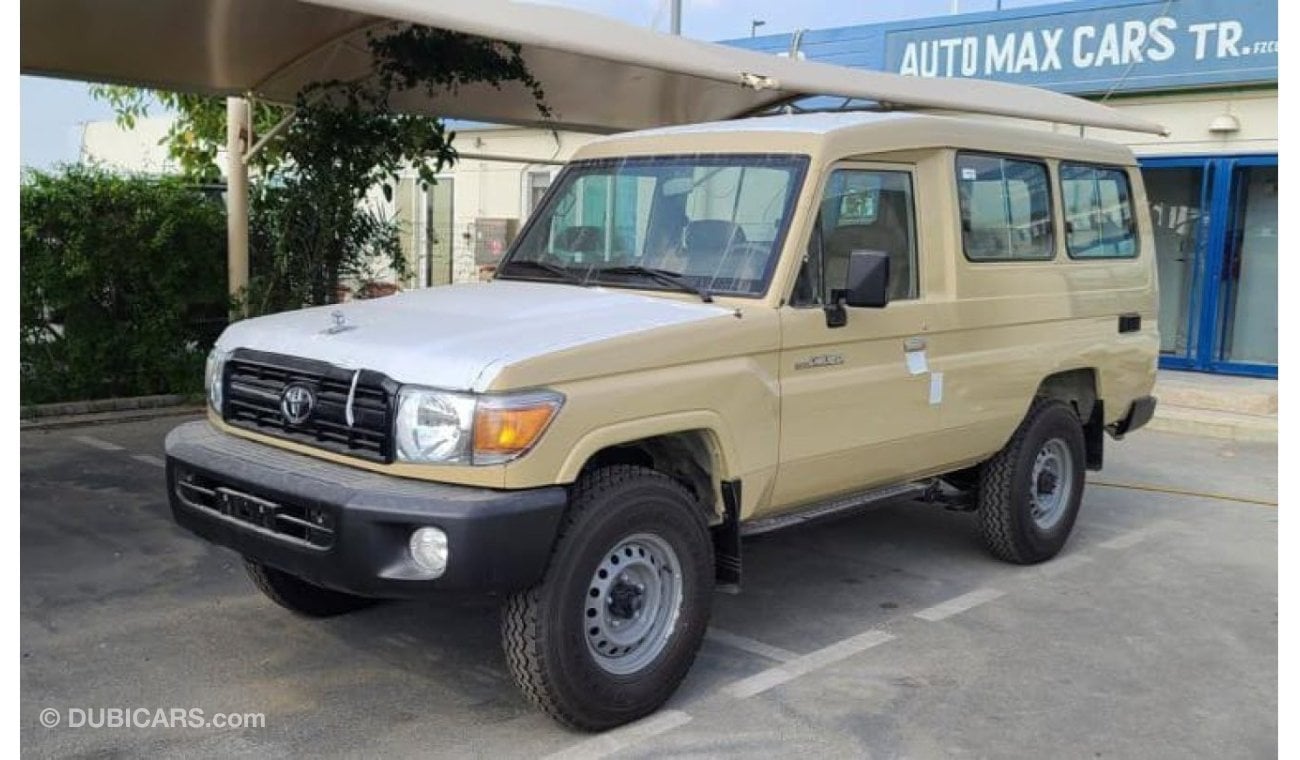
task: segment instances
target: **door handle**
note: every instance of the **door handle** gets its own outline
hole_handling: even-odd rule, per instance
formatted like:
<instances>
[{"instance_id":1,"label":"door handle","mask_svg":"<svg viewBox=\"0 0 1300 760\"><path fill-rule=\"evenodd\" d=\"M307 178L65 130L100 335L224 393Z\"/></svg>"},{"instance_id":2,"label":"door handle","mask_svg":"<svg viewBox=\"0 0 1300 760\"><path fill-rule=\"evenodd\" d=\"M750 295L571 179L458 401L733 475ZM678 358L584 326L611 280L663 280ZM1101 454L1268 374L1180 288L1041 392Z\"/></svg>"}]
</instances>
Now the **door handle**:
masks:
<instances>
[{"instance_id":1,"label":"door handle","mask_svg":"<svg viewBox=\"0 0 1300 760\"><path fill-rule=\"evenodd\" d=\"M913 337L905 340L904 343L904 351L907 352L921 351L927 349L927 342L924 338L918 337Z\"/></svg>"}]
</instances>

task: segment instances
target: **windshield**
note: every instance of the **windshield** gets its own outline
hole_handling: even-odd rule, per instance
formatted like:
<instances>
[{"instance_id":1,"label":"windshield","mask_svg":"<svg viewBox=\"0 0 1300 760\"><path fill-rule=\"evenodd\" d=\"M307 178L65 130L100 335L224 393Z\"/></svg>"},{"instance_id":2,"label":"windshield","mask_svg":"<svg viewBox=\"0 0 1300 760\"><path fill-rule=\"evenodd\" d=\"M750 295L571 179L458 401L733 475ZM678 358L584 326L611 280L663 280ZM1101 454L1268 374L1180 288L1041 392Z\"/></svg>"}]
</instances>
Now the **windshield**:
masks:
<instances>
[{"instance_id":1,"label":"windshield","mask_svg":"<svg viewBox=\"0 0 1300 760\"><path fill-rule=\"evenodd\" d=\"M563 174L498 270L498 277L554 280L581 284L648 289L685 290L705 294L761 296L766 290L807 165L807 157L791 155L709 155L702 155L596 160L572 164Z\"/></svg>"}]
</instances>

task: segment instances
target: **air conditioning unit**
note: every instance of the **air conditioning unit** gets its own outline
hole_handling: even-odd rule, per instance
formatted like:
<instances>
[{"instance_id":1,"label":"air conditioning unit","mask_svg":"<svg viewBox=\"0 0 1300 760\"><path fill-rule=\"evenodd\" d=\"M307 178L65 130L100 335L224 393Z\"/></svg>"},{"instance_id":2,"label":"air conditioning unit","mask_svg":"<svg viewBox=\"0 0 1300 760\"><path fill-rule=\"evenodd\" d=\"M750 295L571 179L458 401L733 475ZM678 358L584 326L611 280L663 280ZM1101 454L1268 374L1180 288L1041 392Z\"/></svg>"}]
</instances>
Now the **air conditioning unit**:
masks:
<instances>
[{"instance_id":1,"label":"air conditioning unit","mask_svg":"<svg viewBox=\"0 0 1300 760\"><path fill-rule=\"evenodd\" d=\"M517 235L519 227L519 218L477 218L474 223L473 241L475 262L480 267L495 267Z\"/></svg>"}]
</instances>

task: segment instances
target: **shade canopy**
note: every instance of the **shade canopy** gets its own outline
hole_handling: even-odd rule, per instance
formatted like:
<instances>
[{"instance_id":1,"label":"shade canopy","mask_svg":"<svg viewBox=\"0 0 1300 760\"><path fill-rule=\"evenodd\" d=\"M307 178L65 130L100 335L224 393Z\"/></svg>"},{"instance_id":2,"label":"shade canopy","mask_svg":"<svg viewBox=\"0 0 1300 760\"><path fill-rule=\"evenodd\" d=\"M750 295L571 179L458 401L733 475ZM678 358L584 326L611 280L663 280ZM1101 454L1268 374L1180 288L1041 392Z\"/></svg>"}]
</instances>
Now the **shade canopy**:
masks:
<instances>
[{"instance_id":1,"label":"shade canopy","mask_svg":"<svg viewBox=\"0 0 1300 760\"><path fill-rule=\"evenodd\" d=\"M539 114L532 95L523 85L509 84L498 90L482 83L436 94L408 91L394 97L393 107L402 111L509 124L608 132L735 118L806 96L827 95L873 101L884 108L958 111L1161 134L1163 127L1096 103L1040 89L982 80L907 77L782 57L668 35L571 9L499 0L21 0L21 65L23 73L221 95L248 95L272 102L292 103L303 86L322 81L365 79L376 71L366 38L404 24L418 24L520 44L528 69L542 85L551 117Z\"/></svg>"}]
</instances>

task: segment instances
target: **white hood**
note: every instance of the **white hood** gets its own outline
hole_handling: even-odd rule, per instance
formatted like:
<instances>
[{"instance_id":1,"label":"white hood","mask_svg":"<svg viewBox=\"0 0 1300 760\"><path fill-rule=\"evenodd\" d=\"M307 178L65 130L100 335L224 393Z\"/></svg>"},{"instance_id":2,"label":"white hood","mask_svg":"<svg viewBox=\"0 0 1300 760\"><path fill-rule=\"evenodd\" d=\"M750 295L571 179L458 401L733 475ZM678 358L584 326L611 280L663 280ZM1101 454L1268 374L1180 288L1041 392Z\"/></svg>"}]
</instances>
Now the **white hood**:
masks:
<instances>
[{"instance_id":1,"label":"white hood","mask_svg":"<svg viewBox=\"0 0 1300 760\"><path fill-rule=\"evenodd\" d=\"M646 330L728 315L731 311L718 305L686 302L613 289L503 280L423 289L382 298L294 311L241 321L230 326L217 342L220 349L247 348L319 360L347 368L363 368L379 371L398 381L455 390L485 391L503 367L544 354Z\"/></svg>"}]
</instances>

